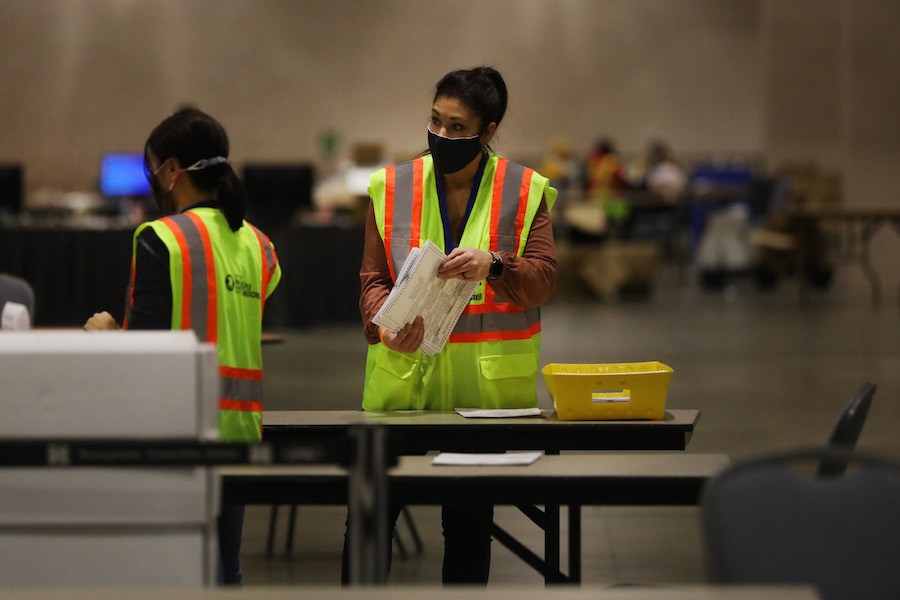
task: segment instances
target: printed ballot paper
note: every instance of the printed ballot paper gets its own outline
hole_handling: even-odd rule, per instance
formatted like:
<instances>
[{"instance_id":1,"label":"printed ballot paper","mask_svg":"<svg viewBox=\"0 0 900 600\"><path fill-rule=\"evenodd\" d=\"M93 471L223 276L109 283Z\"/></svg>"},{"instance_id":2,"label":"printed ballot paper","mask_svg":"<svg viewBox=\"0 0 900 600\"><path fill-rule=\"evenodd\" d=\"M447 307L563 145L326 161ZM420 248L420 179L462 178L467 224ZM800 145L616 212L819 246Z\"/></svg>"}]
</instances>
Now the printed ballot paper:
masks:
<instances>
[{"instance_id":1,"label":"printed ballot paper","mask_svg":"<svg viewBox=\"0 0 900 600\"><path fill-rule=\"evenodd\" d=\"M532 452L494 453L486 454L460 453L440 452L432 461L432 465L439 466L443 465L456 466L498 466L521 465L530 465L544 455L542 451Z\"/></svg>"},{"instance_id":2,"label":"printed ballot paper","mask_svg":"<svg viewBox=\"0 0 900 600\"><path fill-rule=\"evenodd\" d=\"M440 279L436 277L437 272L447 257L430 239L422 246L411 250L398 275L390 295L372 320L377 325L396 333L419 315L423 318L425 330L424 339L420 348L426 355L434 355L440 352L446 343L459 318L479 283L455 279Z\"/></svg>"}]
</instances>

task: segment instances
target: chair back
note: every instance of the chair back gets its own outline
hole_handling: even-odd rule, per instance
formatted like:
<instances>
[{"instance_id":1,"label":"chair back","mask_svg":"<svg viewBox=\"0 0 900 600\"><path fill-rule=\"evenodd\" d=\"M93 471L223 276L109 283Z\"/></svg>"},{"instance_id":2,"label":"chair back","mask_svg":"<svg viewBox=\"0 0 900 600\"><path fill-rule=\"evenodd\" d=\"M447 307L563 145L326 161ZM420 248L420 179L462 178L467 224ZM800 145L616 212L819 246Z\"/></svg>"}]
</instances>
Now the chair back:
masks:
<instances>
[{"instance_id":1,"label":"chair back","mask_svg":"<svg viewBox=\"0 0 900 600\"><path fill-rule=\"evenodd\" d=\"M900 597L900 464L842 449L820 449L786 453L738 463L716 476L704 490L702 510L708 574L711 581L718 583L770 584L815 584L824 600L862 600ZM825 460L839 460L852 467L844 477L822 478L810 476L811 469L799 472L795 467Z\"/></svg>"},{"instance_id":2,"label":"chair back","mask_svg":"<svg viewBox=\"0 0 900 600\"><path fill-rule=\"evenodd\" d=\"M875 383L867 380L860 388L844 408L838 417L826 442L827 447L851 449L855 447L866 419L873 396L877 388ZM817 477L833 477L843 475L846 469L846 463L835 459L829 459L820 463L816 472Z\"/></svg>"}]
</instances>

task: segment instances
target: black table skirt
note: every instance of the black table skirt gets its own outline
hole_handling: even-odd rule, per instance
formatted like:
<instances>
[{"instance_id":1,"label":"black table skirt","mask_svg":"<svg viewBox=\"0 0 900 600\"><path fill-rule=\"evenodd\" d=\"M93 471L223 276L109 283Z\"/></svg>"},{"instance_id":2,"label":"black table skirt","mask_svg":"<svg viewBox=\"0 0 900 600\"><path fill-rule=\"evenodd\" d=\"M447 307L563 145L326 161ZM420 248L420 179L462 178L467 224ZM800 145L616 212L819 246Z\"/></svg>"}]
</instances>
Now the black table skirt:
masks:
<instances>
[{"instance_id":1,"label":"black table skirt","mask_svg":"<svg viewBox=\"0 0 900 600\"><path fill-rule=\"evenodd\" d=\"M108 310L120 324L123 318L131 262L133 230L46 229L0 229L0 272L22 277L33 286L35 293L34 325L40 327L79 327L95 312ZM359 271L364 241L363 227L316 227L284 230L270 234L283 270L282 281L265 306L264 328L306 327L318 324L359 320Z\"/></svg>"}]
</instances>

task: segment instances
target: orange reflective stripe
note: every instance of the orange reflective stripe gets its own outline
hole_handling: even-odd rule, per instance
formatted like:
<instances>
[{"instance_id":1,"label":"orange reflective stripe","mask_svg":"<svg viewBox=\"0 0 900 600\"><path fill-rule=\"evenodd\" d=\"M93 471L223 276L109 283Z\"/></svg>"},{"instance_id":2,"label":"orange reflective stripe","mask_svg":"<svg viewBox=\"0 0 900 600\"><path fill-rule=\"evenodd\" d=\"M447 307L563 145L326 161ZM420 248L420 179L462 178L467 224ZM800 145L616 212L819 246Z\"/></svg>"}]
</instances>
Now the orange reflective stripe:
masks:
<instances>
[{"instance_id":1,"label":"orange reflective stripe","mask_svg":"<svg viewBox=\"0 0 900 600\"><path fill-rule=\"evenodd\" d=\"M491 210L490 234L490 250L494 251L498 250L497 240L502 202L502 194L508 160L503 159L499 159L497 163L493 184Z\"/></svg>"},{"instance_id":2,"label":"orange reflective stripe","mask_svg":"<svg viewBox=\"0 0 900 600\"><path fill-rule=\"evenodd\" d=\"M232 410L246 412L262 412L262 402L240 400L224 398L219 398L219 410Z\"/></svg>"},{"instance_id":3,"label":"orange reflective stripe","mask_svg":"<svg viewBox=\"0 0 900 600\"><path fill-rule=\"evenodd\" d=\"M384 242L385 252L392 280L396 280L392 255L391 246L393 234L393 215L395 196L395 167L392 165L386 168L385 179L385 204L384 227L384 234L383 238Z\"/></svg>"},{"instance_id":4,"label":"orange reflective stripe","mask_svg":"<svg viewBox=\"0 0 900 600\"><path fill-rule=\"evenodd\" d=\"M131 268L130 281L128 293L128 304L126 308L126 312L123 327L124 331L128 329L128 323L134 303L135 268L135 258L133 254L131 261Z\"/></svg>"},{"instance_id":5,"label":"orange reflective stripe","mask_svg":"<svg viewBox=\"0 0 900 600\"><path fill-rule=\"evenodd\" d=\"M529 339L541 331L541 323L538 321L527 329L515 331L494 331L478 333L454 333L449 336L448 343L466 343L492 341L499 341L520 340Z\"/></svg>"},{"instance_id":6,"label":"orange reflective stripe","mask_svg":"<svg viewBox=\"0 0 900 600\"><path fill-rule=\"evenodd\" d=\"M219 366L219 376L237 379L256 380L262 380L263 376L263 372L262 369L249 369L223 366Z\"/></svg>"},{"instance_id":7,"label":"orange reflective stripe","mask_svg":"<svg viewBox=\"0 0 900 600\"><path fill-rule=\"evenodd\" d=\"M181 329L191 329L191 323L190 313L192 293L191 261L189 247L182 231L174 222L171 218L165 217L158 221L167 226L173 234L178 244L181 251L182 269L182 294Z\"/></svg>"},{"instance_id":8,"label":"orange reflective stripe","mask_svg":"<svg viewBox=\"0 0 900 600\"><path fill-rule=\"evenodd\" d=\"M508 160L500 158L497 163L493 182L490 217L489 242L489 250L497 252L498 248L498 236L503 192L503 188ZM495 294L493 288L489 285L485 285L484 304L493 306Z\"/></svg>"},{"instance_id":9,"label":"orange reflective stripe","mask_svg":"<svg viewBox=\"0 0 900 600\"><path fill-rule=\"evenodd\" d=\"M523 307L508 303L494 303L490 304L471 304L466 306L462 314L474 314L497 313L514 313L523 312L527 309Z\"/></svg>"},{"instance_id":10,"label":"orange reflective stripe","mask_svg":"<svg viewBox=\"0 0 900 600\"><path fill-rule=\"evenodd\" d=\"M420 247L423 197L423 162L421 159L413 162L413 189L412 210L410 234L409 246L410 250Z\"/></svg>"},{"instance_id":11,"label":"orange reflective stripe","mask_svg":"<svg viewBox=\"0 0 900 600\"><path fill-rule=\"evenodd\" d=\"M532 178L534 171L530 169L526 169L522 179L521 187L519 197L519 208L516 220L515 238L517 241L517 252L521 243L521 236L524 226L525 217L526 217L527 202L529 195Z\"/></svg>"},{"instance_id":12,"label":"orange reflective stripe","mask_svg":"<svg viewBox=\"0 0 900 600\"><path fill-rule=\"evenodd\" d=\"M190 211L185 213L195 224L199 232L202 242L205 259L207 286L207 341L213 343L217 343L218 326L217 319L218 315L217 304L217 286L215 268L215 264L212 246L208 231L205 224L199 216Z\"/></svg>"}]
</instances>

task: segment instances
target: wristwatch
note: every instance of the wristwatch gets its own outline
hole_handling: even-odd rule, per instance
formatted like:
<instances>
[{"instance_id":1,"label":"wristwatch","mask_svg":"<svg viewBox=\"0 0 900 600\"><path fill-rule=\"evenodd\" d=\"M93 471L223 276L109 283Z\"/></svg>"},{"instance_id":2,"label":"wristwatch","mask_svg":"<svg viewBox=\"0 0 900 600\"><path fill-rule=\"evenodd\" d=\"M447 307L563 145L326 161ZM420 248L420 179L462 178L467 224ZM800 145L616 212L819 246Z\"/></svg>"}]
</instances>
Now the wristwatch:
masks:
<instances>
[{"instance_id":1,"label":"wristwatch","mask_svg":"<svg viewBox=\"0 0 900 600\"><path fill-rule=\"evenodd\" d=\"M493 251L489 251L492 256L493 260L490 267L489 274L487 278L489 280L495 280L499 278L503 273L504 265L502 258L499 253Z\"/></svg>"}]
</instances>

